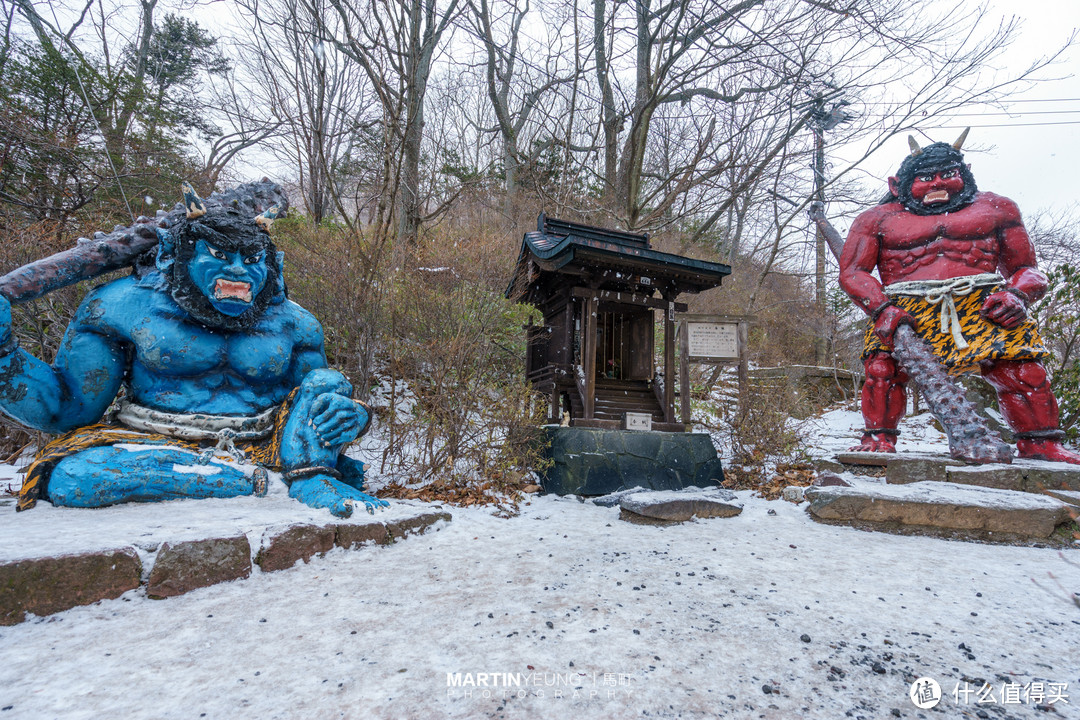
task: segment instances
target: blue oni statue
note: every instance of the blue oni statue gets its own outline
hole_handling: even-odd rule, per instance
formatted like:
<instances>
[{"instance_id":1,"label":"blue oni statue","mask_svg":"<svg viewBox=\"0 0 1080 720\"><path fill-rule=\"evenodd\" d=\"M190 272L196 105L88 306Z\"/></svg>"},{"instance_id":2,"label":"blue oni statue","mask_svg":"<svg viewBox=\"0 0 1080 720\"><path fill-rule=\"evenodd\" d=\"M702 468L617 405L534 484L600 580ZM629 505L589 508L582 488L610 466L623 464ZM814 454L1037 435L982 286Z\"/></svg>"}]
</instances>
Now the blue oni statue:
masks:
<instances>
[{"instance_id":1,"label":"blue oni statue","mask_svg":"<svg viewBox=\"0 0 1080 720\"><path fill-rule=\"evenodd\" d=\"M281 258L267 231L276 207L257 217L237 203L204 203L185 182L185 213L168 229L157 229L156 260L142 271L97 287L87 295L70 323L52 366L26 353L11 333L11 302L0 295L0 409L29 427L61 435L43 448L28 469L17 507L22 511L42 498L61 506L84 507L185 498L224 498L267 493L268 470L280 471L293 499L347 518L359 502L370 511L387 504L363 492L363 465L341 453L368 428L369 408L351 398L353 388L341 373L327 368L322 328L313 315L286 297Z\"/></svg>"}]
</instances>

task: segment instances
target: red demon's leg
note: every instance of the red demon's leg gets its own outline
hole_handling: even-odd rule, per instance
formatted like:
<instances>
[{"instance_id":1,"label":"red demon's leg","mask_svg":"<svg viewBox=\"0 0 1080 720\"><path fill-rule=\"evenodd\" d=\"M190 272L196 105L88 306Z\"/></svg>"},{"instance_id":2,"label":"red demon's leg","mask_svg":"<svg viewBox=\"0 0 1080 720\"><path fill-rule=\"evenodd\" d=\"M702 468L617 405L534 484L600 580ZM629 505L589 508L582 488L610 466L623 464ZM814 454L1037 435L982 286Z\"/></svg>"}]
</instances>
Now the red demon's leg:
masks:
<instances>
[{"instance_id":1,"label":"red demon's leg","mask_svg":"<svg viewBox=\"0 0 1080 720\"><path fill-rule=\"evenodd\" d=\"M906 384L908 377L899 368L894 358L889 353L878 351L864 359L865 380L861 397L861 406L866 428L860 445L850 448L854 451L883 452L895 452L895 442L898 434L897 425L906 409Z\"/></svg>"},{"instance_id":2,"label":"red demon's leg","mask_svg":"<svg viewBox=\"0 0 1080 720\"><path fill-rule=\"evenodd\" d=\"M994 363L985 363L982 368L983 377L996 389L1000 408L1003 416L1016 433L1018 454L1022 457L1080 464L1080 454L1065 449L1060 442L1064 435L1059 426L1059 410L1044 368L1039 362L1002 360Z\"/></svg>"}]
</instances>

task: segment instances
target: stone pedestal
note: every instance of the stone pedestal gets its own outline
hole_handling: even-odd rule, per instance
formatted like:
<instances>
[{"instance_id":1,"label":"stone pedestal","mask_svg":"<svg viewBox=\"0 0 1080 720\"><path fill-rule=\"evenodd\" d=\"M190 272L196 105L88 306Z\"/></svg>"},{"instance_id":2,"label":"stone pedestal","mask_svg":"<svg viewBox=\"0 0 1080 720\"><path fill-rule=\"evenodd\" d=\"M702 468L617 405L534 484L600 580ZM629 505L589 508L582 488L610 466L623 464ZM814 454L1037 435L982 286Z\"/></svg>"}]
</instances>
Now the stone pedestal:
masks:
<instances>
[{"instance_id":1,"label":"stone pedestal","mask_svg":"<svg viewBox=\"0 0 1080 720\"><path fill-rule=\"evenodd\" d=\"M569 494L596 496L636 487L654 490L675 490L693 486L706 487L718 485L724 479L721 464L710 437L701 433L637 432L574 427L545 426L544 431L551 444L549 452L554 463L542 481L543 491L562 495Z\"/></svg>"}]
</instances>

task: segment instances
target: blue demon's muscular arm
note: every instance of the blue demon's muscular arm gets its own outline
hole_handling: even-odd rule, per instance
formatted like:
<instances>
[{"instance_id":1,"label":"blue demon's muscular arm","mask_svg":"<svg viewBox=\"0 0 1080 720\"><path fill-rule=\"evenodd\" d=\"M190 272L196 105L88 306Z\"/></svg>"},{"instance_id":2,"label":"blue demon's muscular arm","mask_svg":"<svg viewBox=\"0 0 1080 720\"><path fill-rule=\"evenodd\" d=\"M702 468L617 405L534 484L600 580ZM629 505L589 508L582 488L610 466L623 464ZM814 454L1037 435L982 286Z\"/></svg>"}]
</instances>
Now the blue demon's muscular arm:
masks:
<instances>
[{"instance_id":1,"label":"blue demon's muscular arm","mask_svg":"<svg viewBox=\"0 0 1080 720\"><path fill-rule=\"evenodd\" d=\"M327 362L325 356L323 331L321 326L311 314L295 305L297 336L293 362L295 386L301 386L305 378L313 379L312 370L321 370L321 375L334 375L333 390L327 389L319 394L311 406L312 422L317 436L325 447L350 443L364 430L369 420L368 414L362 405L351 399L351 385L346 378L336 371L326 370Z\"/></svg>"},{"instance_id":2,"label":"blue demon's muscular arm","mask_svg":"<svg viewBox=\"0 0 1080 720\"><path fill-rule=\"evenodd\" d=\"M79 308L65 335L53 365L49 365L21 349L13 349L7 341L11 332L11 311L9 302L0 296L0 338L7 352L0 359L0 409L25 425L50 433L64 432L99 420L115 396L124 377L127 361L123 340L102 321L102 294L108 287L90 293Z\"/></svg>"}]
</instances>

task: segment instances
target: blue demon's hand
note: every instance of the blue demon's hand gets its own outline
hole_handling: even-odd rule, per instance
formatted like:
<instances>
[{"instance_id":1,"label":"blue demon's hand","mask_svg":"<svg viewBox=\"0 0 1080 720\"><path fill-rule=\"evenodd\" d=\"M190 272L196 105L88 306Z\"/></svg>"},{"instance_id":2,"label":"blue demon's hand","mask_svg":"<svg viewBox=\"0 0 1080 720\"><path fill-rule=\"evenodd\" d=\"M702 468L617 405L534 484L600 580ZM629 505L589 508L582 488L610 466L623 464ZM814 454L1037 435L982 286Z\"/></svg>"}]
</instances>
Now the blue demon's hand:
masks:
<instances>
[{"instance_id":1,"label":"blue demon's hand","mask_svg":"<svg viewBox=\"0 0 1080 720\"><path fill-rule=\"evenodd\" d=\"M356 504L363 503L368 513L374 513L376 508L388 507L388 503L373 497L332 478L322 474L293 481L289 491L291 497L311 507L328 509L333 515L344 518L350 517Z\"/></svg>"},{"instance_id":2,"label":"blue demon's hand","mask_svg":"<svg viewBox=\"0 0 1080 720\"><path fill-rule=\"evenodd\" d=\"M344 446L356 439L366 426L369 420L368 414L364 407L347 396L336 393L324 393L315 399L311 407L312 423L316 434L324 447Z\"/></svg>"}]
</instances>

